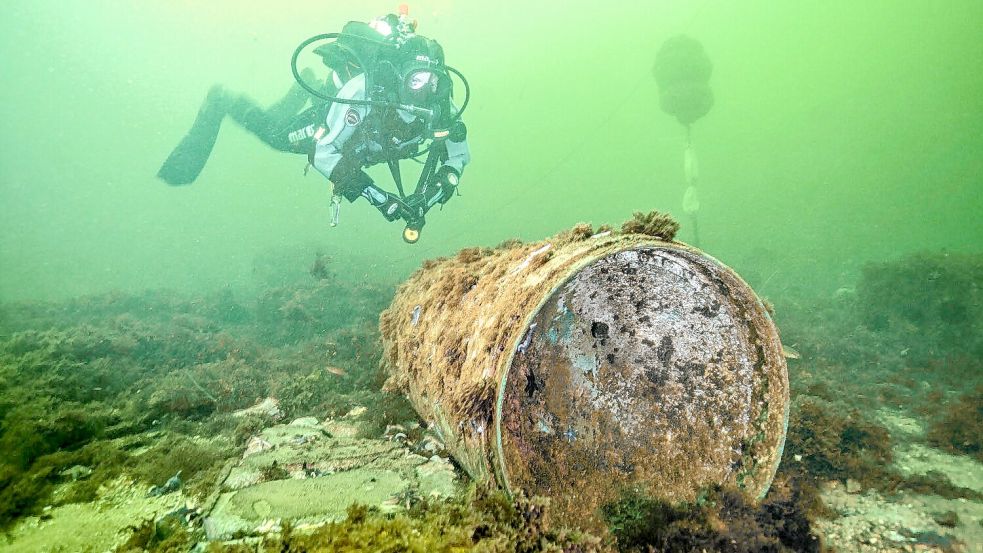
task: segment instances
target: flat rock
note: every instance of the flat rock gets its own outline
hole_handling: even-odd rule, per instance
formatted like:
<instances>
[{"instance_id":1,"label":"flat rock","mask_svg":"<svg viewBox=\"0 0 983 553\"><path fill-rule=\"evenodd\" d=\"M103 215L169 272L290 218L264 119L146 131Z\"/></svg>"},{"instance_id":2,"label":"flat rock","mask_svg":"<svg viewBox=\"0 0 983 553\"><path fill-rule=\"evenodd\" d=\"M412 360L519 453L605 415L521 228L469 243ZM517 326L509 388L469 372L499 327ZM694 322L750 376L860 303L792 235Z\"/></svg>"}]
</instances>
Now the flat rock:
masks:
<instances>
[{"instance_id":1,"label":"flat rock","mask_svg":"<svg viewBox=\"0 0 983 553\"><path fill-rule=\"evenodd\" d=\"M894 448L895 464L905 476L916 474L926 474L931 471L936 471L945 474L954 485L967 488L983 493L983 465L969 456L952 454L918 443L907 443Z\"/></svg>"},{"instance_id":2,"label":"flat rock","mask_svg":"<svg viewBox=\"0 0 983 553\"><path fill-rule=\"evenodd\" d=\"M954 544L983 544L983 526L963 522L983 520L983 503L903 492L896 494L883 495L875 490L869 490L863 494L850 494L841 486L826 486L822 492L823 502L840 515L836 518L816 520L815 530L824 536L827 545L838 551L856 551L861 552L879 550L900 551L981 551L977 548L960 549L961 545L938 545L936 541ZM954 528L940 524L932 514L951 512L959 522ZM878 545L873 548L871 538L876 536Z\"/></svg>"},{"instance_id":3,"label":"flat rock","mask_svg":"<svg viewBox=\"0 0 983 553\"><path fill-rule=\"evenodd\" d=\"M113 551L128 538L129 533L126 529L149 519L157 519L172 511L186 506L189 499L179 492L157 497L146 497L144 488L125 478L120 478L100 486L97 498L94 502L62 505L46 509L44 518L32 516L22 518L4 534L0 535L0 549L5 553L34 553L78 551Z\"/></svg>"},{"instance_id":4,"label":"flat rock","mask_svg":"<svg viewBox=\"0 0 983 553\"><path fill-rule=\"evenodd\" d=\"M419 490L422 495L427 496L452 497L456 491L456 474L452 464L447 460L435 455L423 464L416 467L415 475L419 483Z\"/></svg>"},{"instance_id":5,"label":"flat rock","mask_svg":"<svg viewBox=\"0 0 983 553\"><path fill-rule=\"evenodd\" d=\"M400 443L383 439L366 439L334 434L312 419L267 428L253 439L269 445L243 456L220 485L218 500L203 521L208 540L227 540L234 536L255 535L277 526L274 521L289 521L295 525L316 525L343 519L349 506L356 502L391 510L398 507L408 492L422 495L448 497L456 492L457 475L452 463L436 455L428 458L413 453Z\"/></svg>"},{"instance_id":6,"label":"flat rock","mask_svg":"<svg viewBox=\"0 0 983 553\"><path fill-rule=\"evenodd\" d=\"M348 506L355 503L379 506L388 499L405 491L412 484L396 471L361 468L314 478L280 480L264 482L236 491L223 494L212 513L205 521L206 534L209 540L229 539L238 534L259 532L266 522L272 520L289 520L295 524L321 523L345 519Z\"/></svg>"},{"instance_id":7,"label":"flat rock","mask_svg":"<svg viewBox=\"0 0 983 553\"><path fill-rule=\"evenodd\" d=\"M289 423L289 426L301 426L314 427L318 426L319 422L317 418L313 417L302 417L296 419Z\"/></svg>"},{"instance_id":8,"label":"flat rock","mask_svg":"<svg viewBox=\"0 0 983 553\"><path fill-rule=\"evenodd\" d=\"M321 425L325 430L332 435L338 437L344 437L353 438L357 436L361 433L361 426L349 420L327 420Z\"/></svg>"},{"instance_id":9,"label":"flat rock","mask_svg":"<svg viewBox=\"0 0 983 553\"><path fill-rule=\"evenodd\" d=\"M847 493L852 494L856 494L862 492L862 487L860 483L852 479L847 479L845 488L846 488Z\"/></svg>"}]
</instances>

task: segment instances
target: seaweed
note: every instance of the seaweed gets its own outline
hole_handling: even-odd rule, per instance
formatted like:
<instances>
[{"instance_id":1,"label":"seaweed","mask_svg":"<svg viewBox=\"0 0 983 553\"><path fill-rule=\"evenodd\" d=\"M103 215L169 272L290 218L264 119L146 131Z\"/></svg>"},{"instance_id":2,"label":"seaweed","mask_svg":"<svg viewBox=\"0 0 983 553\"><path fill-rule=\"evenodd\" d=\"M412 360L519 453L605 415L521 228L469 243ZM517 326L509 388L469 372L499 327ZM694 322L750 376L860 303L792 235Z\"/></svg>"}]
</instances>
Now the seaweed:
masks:
<instances>
[{"instance_id":1,"label":"seaweed","mask_svg":"<svg viewBox=\"0 0 983 553\"><path fill-rule=\"evenodd\" d=\"M190 550L194 543L193 536L178 517L165 517L160 520L149 519L142 522L138 525L129 527L130 534L125 542L116 549L116 553L138 553L146 551L152 551L158 553L184 553Z\"/></svg>"},{"instance_id":2,"label":"seaweed","mask_svg":"<svg viewBox=\"0 0 983 553\"><path fill-rule=\"evenodd\" d=\"M914 412L937 410L938 396L933 400L927 394L937 389L967 393L979 384L983 368L983 255L958 255L943 253L916 253L896 260L865 264L855 283L845 283L828 296L821 291L821 281L784 289L780 299L779 321L785 343L793 344L810 363L813 379L826 379L838 397L866 410L874 398L893 405L908 404ZM875 386L881 397L872 398L869 393ZM885 383L897 384L889 388Z\"/></svg>"},{"instance_id":3,"label":"seaweed","mask_svg":"<svg viewBox=\"0 0 983 553\"><path fill-rule=\"evenodd\" d=\"M20 404L6 412L0 427L0 450L6 452L0 464L0 528L4 528L19 517L36 512L39 505L48 500L54 488L62 479L59 472L74 465L100 466L86 481L73 483L72 488L65 493L62 502L91 501L100 482L118 473L119 457L115 448L89 445L103 433L105 426L115 418L105 407L84 407L73 402L58 403L49 398L42 398Z\"/></svg>"},{"instance_id":4,"label":"seaweed","mask_svg":"<svg viewBox=\"0 0 983 553\"><path fill-rule=\"evenodd\" d=\"M104 483L116 477L124 470L126 455L115 446L105 441L99 441L84 446L74 451L58 451L40 456L33 461L29 468L21 469L11 464L0 464L0 529L6 528L19 517L37 513L41 506L51 501L52 492L60 483L66 487L59 495L56 505L88 502L95 499L98 488ZM77 465L93 468L91 474L81 479L75 480L65 474L66 470Z\"/></svg>"},{"instance_id":5,"label":"seaweed","mask_svg":"<svg viewBox=\"0 0 983 553\"><path fill-rule=\"evenodd\" d=\"M273 385L269 376L270 365L261 356L249 361L231 356L220 361L196 364L187 368L174 370L161 377L154 386L147 403L148 411L156 418L171 416L192 420L202 420L214 414L228 413L250 406L259 398L268 396Z\"/></svg>"},{"instance_id":6,"label":"seaweed","mask_svg":"<svg viewBox=\"0 0 983 553\"><path fill-rule=\"evenodd\" d=\"M253 415L236 417L228 415L213 417L209 422L210 430L209 434L217 434L230 427L234 428L231 435L235 444L243 444L252 437L257 435L261 430L270 426L275 422L272 418L264 415ZM231 417L236 418L233 422Z\"/></svg>"},{"instance_id":7,"label":"seaweed","mask_svg":"<svg viewBox=\"0 0 983 553\"><path fill-rule=\"evenodd\" d=\"M475 262L479 260L483 257L483 249L476 247L472 247L468 248L465 248L459 251L456 258L462 263L466 264Z\"/></svg>"},{"instance_id":8,"label":"seaweed","mask_svg":"<svg viewBox=\"0 0 983 553\"><path fill-rule=\"evenodd\" d=\"M31 469L44 472L50 467L52 475L57 475L60 482L67 482L59 494L57 504L83 503L95 500L99 487L124 473L128 454L111 441L101 440L91 443L73 452L60 451L40 458ZM71 468L79 466L88 468L92 471L86 476L79 478L71 476Z\"/></svg>"},{"instance_id":9,"label":"seaweed","mask_svg":"<svg viewBox=\"0 0 983 553\"><path fill-rule=\"evenodd\" d=\"M524 242L518 238L510 238L504 240L495 246L496 250L500 249L505 250L517 248L523 246ZM426 266L423 267L426 268Z\"/></svg>"},{"instance_id":10,"label":"seaweed","mask_svg":"<svg viewBox=\"0 0 983 553\"><path fill-rule=\"evenodd\" d=\"M842 405L806 395L799 395L793 403L781 471L790 474L812 486L823 480L855 481L863 486L891 493L907 490L915 493L936 495L947 498L982 499L983 495L971 489L954 485L945 474L932 470L925 474L902 474L891 466L892 454L890 436L885 428L865 417L859 410L846 408Z\"/></svg>"},{"instance_id":11,"label":"seaweed","mask_svg":"<svg viewBox=\"0 0 983 553\"><path fill-rule=\"evenodd\" d=\"M382 393L375 402L375 407L367 411L363 417L363 423L359 425L358 437L367 438L380 436L384 434L386 427L390 425L403 424L409 421L419 422L419 416L405 396L398 394Z\"/></svg>"},{"instance_id":12,"label":"seaweed","mask_svg":"<svg viewBox=\"0 0 983 553\"><path fill-rule=\"evenodd\" d=\"M807 473L815 478L867 481L883 467L891 462L891 440L886 428L863 416L858 409L845 409L841 406L816 397L801 395L794 400L790 418L783 463L787 465L801 464Z\"/></svg>"},{"instance_id":13,"label":"seaweed","mask_svg":"<svg viewBox=\"0 0 983 553\"><path fill-rule=\"evenodd\" d=\"M229 458L235 454L236 450L218 440L198 440L179 434L166 436L158 441L146 452L130 458L127 468L128 472L147 486L158 486L163 484L172 476L179 473L184 482L187 495L205 495L215 480L208 478Z\"/></svg>"},{"instance_id":14,"label":"seaweed","mask_svg":"<svg viewBox=\"0 0 983 553\"><path fill-rule=\"evenodd\" d=\"M471 550L493 552L518 552L561 551L573 553L610 550L599 537L563 528L554 528L549 521L547 501L542 498L509 500L502 492L492 492L472 487L462 498L450 500L419 499L408 511L394 515L383 514L377 508L360 505L351 506L344 521L329 524L310 532L299 532L286 523L278 535L266 535L261 545L263 550L290 552L317 551L406 551L417 552ZM234 551L223 544L210 544L210 551Z\"/></svg>"},{"instance_id":15,"label":"seaweed","mask_svg":"<svg viewBox=\"0 0 983 553\"><path fill-rule=\"evenodd\" d=\"M617 538L618 549L623 552L646 551L662 552L679 551L703 551L744 552L773 551L818 552L822 549L820 540L812 531L807 513L810 502L806 494L792 482L782 482L775 485L767 498L757 505L747 499L744 493L737 490L715 487L704 491L695 503L673 503L660 499L645 497L631 490L624 491L619 501L603 506L602 511L611 533Z\"/></svg>"},{"instance_id":16,"label":"seaweed","mask_svg":"<svg viewBox=\"0 0 983 553\"><path fill-rule=\"evenodd\" d=\"M947 359L957 361L950 369L964 369L963 376L970 376L980 367L971 361L983 357L983 279L983 256L946 253L922 253L905 257L897 261L871 263L864 267L857 289L857 303L860 318L866 327L886 337L905 350L908 361L922 366Z\"/></svg>"},{"instance_id":17,"label":"seaweed","mask_svg":"<svg viewBox=\"0 0 983 553\"><path fill-rule=\"evenodd\" d=\"M594 232L593 227L588 223L582 223L575 224L572 228L560 233L557 237L557 239L562 242L573 242L585 240L593 236Z\"/></svg>"},{"instance_id":18,"label":"seaweed","mask_svg":"<svg viewBox=\"0 0 983 553\"><path fill-rule=\"evenodd\" d=\"M365 315L382 312L392 297L392 288L361 282L357 284L345 282L325 270L320 272L314 281L294 284L268 289L260 294L256 308L257 322L267 330L259 338L269 345L282 345L293 344L348 327L354 321L365 320Z\"/></svg>"},{"instance_id":19,"label":"seaweed","mask_svg":"<svg viewBox=\"0 0 983 553\"><path fill-rule=\"evenodd\" d=\"M330 257L318 251L309 271L309 274L316 279L323 280L333 278L333 274L328 267L331 261Z\"/></svg>"},{"instance_id":20,"label":"seaweed","mask_svg":"<svg viewBox=\"0 0 983 553\"><path fill-rule=\"evenodd\" d=\"M634 212L633 218L622 225L621 230L624 233L637 234L642 234L655 237L667 241L672 241L678 231L680 226L678 222L669 215L656 211L652 211L648 213Z\"/></svg>"},{"instance_id":21,"label":"seaweed","mask_svg":"<svg viewBox=\"0 0 983 553\"><path fill-rule=\"evenodd\" d=\"M272 464L262 467L260 471L261 480L265 481L282 480L290 477L290 473L281 466L280 467L275 459Z\"/></svg>"},{"instance_id":22,"label":"seaweed","mask_svg":"<svg viewBox=\"0 0 983 553\"><path fill-rule=\"evenodd\" d=\"M128 473L146 486L159 485L181 470L188 494L200 495L213 483L224 459L237 453L235 446L270 421L260 417L235 418L230 414L265 397L279 397L286 416L342 414L357 405L374 404L381 393L376 315L391 296L385 286L346 283L337 278L326 258L315 259L314 275L298 271L296 278L282 279L252 304L241 302L227 289L200 298L164 291L91 295L60 302L37 302L0 305L0 449L0 527L5 527L47 504L92 501L105 481ZM86 478L68 478L61 474L76 464L91 471Z\"/></svg>"},{"instance_id":23,"label":"seaweed","mask_svg":"<svg viewBox=\"0 0 983 553\"><path fill-rule=\"evenodd\" d=\"M0 450L5 452L3 463L11 465L18 469L26 469L40 456L60 450L74 450L99 436L113 417L106 408L87 408L73 402L56 403L49 399L40 399L35 401L25 403L10 410L4 418L2 423L3 433L0 437Z\"/></svg>"},{"instance_id":24,"label":"seaweed","mask_svg":"<svg viewBox=\"0 0 983 553\"><path fill-rule=\"evenodd\" d=\"M885 471L882 475L882 480L879 484L880 488L890 492L904 490L919 494L931 494L950 499L962 499L978 500L983 499L983 494L972 489L954 485L946 474L938 471L931 470L924 474L913 474L905 476L892 471Z\"/></svg>"},{"instance_id":25,"label":"seaweed","mask_svg":"<svg viewBox=\"0 0 983 553\"><path fill-rule=\"evenodd\" d=\"M946 410L932 422L929 428L927 437L930 444L953 453L970 455L979 461L983 462L983 384L974 390L961 396L955 401L945 406Z\"/></svg>"}]
</instances>

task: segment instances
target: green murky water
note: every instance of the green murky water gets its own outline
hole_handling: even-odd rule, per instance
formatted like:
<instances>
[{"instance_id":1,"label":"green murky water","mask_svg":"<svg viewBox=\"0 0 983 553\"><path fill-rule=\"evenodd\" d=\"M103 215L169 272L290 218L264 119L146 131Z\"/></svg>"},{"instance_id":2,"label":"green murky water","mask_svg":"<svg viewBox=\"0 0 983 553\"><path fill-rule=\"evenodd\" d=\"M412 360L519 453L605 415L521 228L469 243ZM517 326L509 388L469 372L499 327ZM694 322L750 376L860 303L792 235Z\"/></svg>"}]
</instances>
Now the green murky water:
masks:
<instances>
[{"instance_id":1,"label":"green murky water","mask_svg":"<svg viewBox=\"0 0 983 553\"><path fill-rule=\"evenodd\" d=\"M114 288L172 287L195 290L248 285L255 257L271 249L324 248L357 275L405 274L421 260L475 244L491 245L510 237L539 238L576 223L622 221L634 210L656 208L681 215L684 130L660 110L651 69L656 51L667 37L684 32L701 40L714 64L715 106L693 129L700 160L702 246L742 269L748 256L799 260L810 276L828 283L844 268L917 250L979 251L982 209L983 44L978 33L983 11L978 2L875 2L807 7L776 2L624 2L593 4L438 1L412 5L421 32L442 41L448 62L460 68L473 84L474 100L467 114L473 158L459 197L431 218L422 242L410 249L399 240L399 227L387 224L364 202L344 206L342 226L328 229L328 182L315 173L303 177L303 156L280 155L228 124L204 173L194 186L174 191L155 179L156 169L189 125L208 87L219 82L270 104L290 86L289 55L302 38L395 9L388 2L305 2L277 8L224 3L12 1L3 6L2 48L5 54L0 175L0 296L7 299L64 297ZM381 183L387 176L384 169L372 172Z\"/></svg>"},{"instance_id":2,"label":"green murky water","mask_svg":"<svg viewBox=\"0 0 983 553\"><path fill-rule=\"evenodd\" d=\"M126 474L157 484L175 465L157 466L145 459L166 458L156 437L131 447L119 441L167 427L173 446L220 464L251 431L228 421L229 413L273 393L291 398L283 408L291 415L338 414L379 399L374 326L394 287L425 259L514 238L537 240L580 222L621 224L633 211L659 209L680 219L680 240L694 240L693 218L683 211L685 128L661 110L652 66L661 43L682 33L700 40L713 64L714 106L692 126L693 147L699 156L699 246L734 269L775 306L785 339L803 358L790 362L794 425L840 429L845 459L816 458L826 440L796 435L785 466L843 486L887 462L909 477L933 454L959 459L946 478L890 486L891 475L870 476L863 489L969 500L958 524L919 527L967 543L980 536L979 422L983 316L983 4L977 1L792 3L771 1L477 2L430 0L410 4L421 34L440 40L449 63L467 75L473 96L465 117L472 157L456 198L431 215L418 245L403 244L398 223L388 223L363 199L342 205L340 226L329 227L330 183L314 170L304 176L305 156L278 153L227 121L206 169L191 187L168 187L154 173L189 126L208 88L217 82L269 105L292 84L288 58L300 40L396 9L390 2L295 2L282 6L229 2L10 0L0 8L3 83L0 94L0 444L17 454L0 465L1 525L71 502L49 495L69 478L51 476L73 464L93 468L99 484ZM410 415L399 404L365 425L373 433ZM66 497L87 501L103 493L72 482ZM45 489L17 490L21 482L44 471ZM368 171L382 187L393 188L385 166ZM856 420L825 420L823 413L857 411ZM221 434L228 442L201 444L190 436ZM956 504L926 505L927 520ZM153 456L138 461L133 448L149 448ZM42 526L25 543L45 543ZM848 501L827 490L826 502ZM194 472L218 471L209 461Z\"/></svg>"}]
</instances>

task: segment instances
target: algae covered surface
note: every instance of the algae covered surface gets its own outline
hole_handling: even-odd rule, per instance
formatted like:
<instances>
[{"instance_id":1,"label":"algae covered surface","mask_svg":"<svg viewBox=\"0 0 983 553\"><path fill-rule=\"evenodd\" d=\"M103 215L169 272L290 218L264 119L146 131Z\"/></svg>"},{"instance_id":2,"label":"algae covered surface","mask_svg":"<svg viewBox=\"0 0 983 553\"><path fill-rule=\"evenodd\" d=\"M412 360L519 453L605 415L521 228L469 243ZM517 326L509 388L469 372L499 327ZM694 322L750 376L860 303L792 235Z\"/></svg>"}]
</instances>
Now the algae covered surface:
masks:
<instances>
[{"instance_id":1,"label":"algae covered surface","mask_svg":"<svg viewBox=\"0 0 983 553\"><path fill-rule=\"evenodd\" d=\"M979 344L972 339L983 322L983 309L965 290L981 280L979 256L921 254L866 266L854 286L825 297L795 296L774 314L789 350L792 403L784 456L773 487L760 503L728 488L706 488L695 501L669 503L628 488L597 513L604 528L555 523L547 498L510 498L468 478L445 449L440 429L420 418L401 395L385 392L377 320L393 291L370 286L343 289L314 255L312 274L247 301L225 294L196 298L168 292L91 296L60 302L21 302L3 305L2 441L4 448L2 502L3 550L24 551L88 548L95 550L216 550L321 550L644 551L729 550L740 551L904 550L971 551L980 542L983 511L983 465L979 461ZM903 286L913 268L927 268L934 288L922 293L916 313L885 290ZM952 326L944 332L918 331L917 323L946 317Z\"/></svg>"},{"instance_id":2,"label":"algae covered surface","mask_svg":"<svg viewBox=\"0 0 983 553\"><path fill-rule=\"evenodd\" d=\"M747 1L483 2L424 0L408 3L420 33L440 41L448 63L466 75L473 94L464 117L473 158L453 199L430 212L418 243L412 246L363 199L342 205L338 226L331 226L331 184L305 167L308 158L273 151L231 120L225 122L202 176L191 186L168 187L154 176L215 84L271 107L291 87L290 54L303 39L399 10L391 0L277 3L68 0L9 0L0 6L0 49L4 53L0 146L0 551L832 551L983 552L983 93L983 4L977 0L830 2ZM728 265L756 292L779 330L788 365L790 406L780 465L768 495L754 501L727 487L707 486L680 503L613 486L590 531L553 515L548 497L509 497L469 477L438 424L415 411L384 367L379 321L400 285L438 258L456 260L460 272L441 293L455 302L476 282L467 269L495 251L524 260L545 242L571 243L609 232L685 242ZM379 187L395 190L385 164L367 170ZM325 77L319 58L307 51L298 62ZM464 360L471 352L450 347L434 354ZM417 167L404 163L403 181L416 181ZM454 101L460 106L464 86L454 77ZM530 264L547 263L552 252L528 258Z\"/></svg>"},{"instance_id":3,"label":"algae covered surface","mask_svg":"<svg viewBox=\"0 0 983 553\"><path fill-rule=\"evenodd\" d=\"M691 501L706 484L728 484L757 497L767 490L780 458L788 400L786 369L778 334L754 293L727 268L671 238L679 224L669 216L655 211L636 215L617 232L583 223L540 242L489 249L468 248L449 258L430 260L403 284L380 320L386 365L393 374L386 386L404 392L422 416L442 430L448 449L477 482L496 482L509 492L550 496L555 518L587 527L597 525L596 509L617 497L619 488L631 488L664 498Z\"/></svg>"}]
</instances>

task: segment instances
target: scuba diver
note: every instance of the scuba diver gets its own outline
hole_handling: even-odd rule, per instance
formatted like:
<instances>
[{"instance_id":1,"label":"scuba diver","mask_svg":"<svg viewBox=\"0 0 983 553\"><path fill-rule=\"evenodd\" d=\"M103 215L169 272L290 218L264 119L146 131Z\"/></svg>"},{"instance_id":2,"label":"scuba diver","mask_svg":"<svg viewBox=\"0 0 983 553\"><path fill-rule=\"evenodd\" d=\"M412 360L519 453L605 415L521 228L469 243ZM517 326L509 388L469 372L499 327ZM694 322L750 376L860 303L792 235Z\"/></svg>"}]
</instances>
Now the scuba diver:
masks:
<instances>
[{"instance_id":1,"label":"scuba diver","mask_svg":"<svg viewBox=\"0 0 983 553\"><path fill-rule=\"evenodd\" d=\"M404 220L403 240L415 244L425 223L425 216L432 207L445 204L455 195L464 167L470 162L466 127L460 118L470 99L469 85L460 72L445 64L443 49L436 41L416 34L416 21L409 20L407 6L401 5L398 14L388 14L369 23L351 21L340 32L309 37L294 52L290 65L296 82L284 98L265 110L246 97L215 86L209 92L191 128L160 168L157 176L170 185L190 184L197 178L211 153L223 119L227 116L276 150L307 155L308 163L333 183L331 226L338 224L341 198L353 202L363 196L389 221ZM324 83L314 87L312 70L297 71L297 58L309 44L334 39L313 50L331 71ZM399 162L409 158L424 164L415 189L408 195L404 191ZM388 164L398 193L392 193L378 186L363 169L384 162ZM465 100L459 109L452 103L452 72L465 84Z\"/></svg>"}]
</instances>

